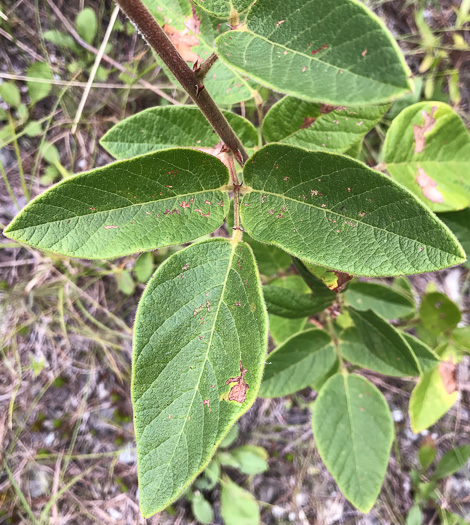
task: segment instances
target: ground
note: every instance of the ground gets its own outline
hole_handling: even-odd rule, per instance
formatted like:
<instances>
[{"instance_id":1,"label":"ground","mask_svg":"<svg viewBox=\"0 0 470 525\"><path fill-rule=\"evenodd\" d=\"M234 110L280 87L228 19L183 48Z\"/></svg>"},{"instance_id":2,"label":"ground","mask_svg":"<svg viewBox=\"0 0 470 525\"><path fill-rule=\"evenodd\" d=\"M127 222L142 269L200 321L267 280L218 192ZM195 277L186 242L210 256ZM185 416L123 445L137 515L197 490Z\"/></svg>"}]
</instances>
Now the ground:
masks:
<instances>
[{"instance_id":1,"label":"ground","mask_svg":"<svg viewBox=\"0 0 470 525\"><path fill-rule=\"evenodd\" d=\"M110 261L81 261L46 254L0 238L0 332L2 340L0 380L0 523L82 524L95 523L129 524L142 523L183 525L196 522L187 499L179 499L168 511L145 521L139 512L130 384L132 329L138 299L144 288L133 272L136 256ZM120 31L113 31L98 74L86 98L80 117L80 104L90 72L114 8L110 1L10 0L0 5L0 79L15 82L27 102L25 76L32 63L45 59L53 68L52 90L47 97L27 108L27 117L13 112L18 139L8 139L8 122L2 122L0 142L10 141L0 152L0 227L4 227L26 202L25 194L39 195L57 174L80 172L112 161L97 141L118 120L143 109L174 100L185 101L185 94L171 85L140 38L119 14ZM396 424L397 441L378 503L367 517L355 510L342 496L321 461L312 438L310 404L317 396L311 388L282 400L259 400L239 422L240 432L237 442L263 446L269 454L269 471L249 478L234 469L226 468L232 479L252 492L260 504L264 524L402 524L414 502L409 472L417 465L417 450L427 433L435 441L439 455L456 445L467 443L470 429L470 401L469 362L464 359L459 368L461 396L450 412L426 433L412 434L406 409L413 383L363 372L379 386L390 404ZM430 93L449 102L449 79L458 72L457 95L453 92L450 102L468 125L470 101L470 53L454 44L455 33L470 44L469 33L458 29L455 10L459 1L384 1L370 3L399 41L413 74L421 72ZM470 271L460 267L411 279L418 301L430 280L461 306L468 322ZM449 478L439 488L439 504L470 517L470 478L465 470ZM74 20L83 7L92 7L98 15L98 32L91 45L83 41L75 31ZM371 166L379 163L380 128L366 138L364 154ZM53 28L61 31L75 43L71 46L46 43L42 35ZM431 45L414 19L422 7L425 21L440 41ZM447 51L435 70L422 70L426 54L435 56L436 50ZM215 523L221 523L219 488L206 495L215 508ZM427 506L423 524L440 523L434 506ZM56 145L59 158L46 159L44 141ZM22 133L29 121L42 123L40 133ZM271 94L264 104L265 111L279 96ZM166 257L167 249L155 254L154 264ZM8 180L16 203L4 181ZM79 114L77 132L72 130ZM1 109L9 107L0 100Z\"/></svg>"}]
</instances>

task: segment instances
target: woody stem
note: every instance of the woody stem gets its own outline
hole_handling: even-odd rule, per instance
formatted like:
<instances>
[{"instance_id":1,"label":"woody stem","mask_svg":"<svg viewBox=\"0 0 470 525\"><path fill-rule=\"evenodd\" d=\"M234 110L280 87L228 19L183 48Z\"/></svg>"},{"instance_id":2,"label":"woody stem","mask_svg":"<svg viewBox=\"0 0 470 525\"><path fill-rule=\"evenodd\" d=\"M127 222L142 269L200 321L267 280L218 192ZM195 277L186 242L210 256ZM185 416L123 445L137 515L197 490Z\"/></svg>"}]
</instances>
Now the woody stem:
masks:
<instances>
[{"instance_id":1,"label":"woody stem","mask_svg":"<svg viewBox=\"0 0 470 525\"><path fill-rule=\"evenodd\" d=\"M249 157L240 140L220 110L203 85L197 73L190 68L155 19L144 5L141 0L115 0L121 9L135 25L147 42L169 69L204 115L226 146L235 156L238 162L243 165Z\"/></svg>"}]
</instances>

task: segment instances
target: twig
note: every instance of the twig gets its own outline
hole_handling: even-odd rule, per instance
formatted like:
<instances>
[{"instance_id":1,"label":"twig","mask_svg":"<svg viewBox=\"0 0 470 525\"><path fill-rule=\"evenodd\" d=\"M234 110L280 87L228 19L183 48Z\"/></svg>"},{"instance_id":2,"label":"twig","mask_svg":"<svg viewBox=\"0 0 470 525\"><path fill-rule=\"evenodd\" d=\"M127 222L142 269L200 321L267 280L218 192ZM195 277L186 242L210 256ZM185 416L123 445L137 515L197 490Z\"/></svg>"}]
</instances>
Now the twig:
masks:
<instances>
[{"instance_id":1,"label":"twig","mask_svg":"<svg viewBox=\"0 0 470 525\"><path fill-rule=\"evenodd\" d=\"M205 77L218 58L218 56L213 52L201 65L200 67L196 69L196 74L198 78L202 81Z\"/></svg>"},{"instance_id":2,"label":"twig","mask_svg":"<svg viewBox=\"0 0 470 525\"><path fill-rule=\"evenodd\" d=\"M107 55L103 54L102 59L120 71L132 78L137 80L141 85L154 92L163 98L175 105L179 105L179 102L148 82L142 79L138 79L137 75L124 66ZM85 49L94 54L98 54L98 49L84 41L79 35L74 28L57 7L51 0L47 0L51 8L73 38Z\"/></svg>"},{"instance_id":3,"label":"twig","mask_svg":"<svg viewBox=\"0 0 470 525\"><path fill-rule=\"evenodd\" d=\"M95 60L94 64L90 73L86 87L82 95L73 124L71 131L72 134L75 134L78 123L79 122L94 79L103 56L104 52L112 31L120 9L116 6L112 13L110 21Z\"/></svg>"},{"instance_id":4,"label":"twig","mask_svg":"<svg viewBox=\"0 0 470 525\"><path fill-rule=\"evenodd\" d=\"M202 112L229 150L233 152L238 161L242 166L249 157L241 142L216 104L200 81L196 73L189 67L166 34L145 6L141 0L115 0L123 11L136 26L145 39L169 69Z\"/></svg>"}]
</instances>

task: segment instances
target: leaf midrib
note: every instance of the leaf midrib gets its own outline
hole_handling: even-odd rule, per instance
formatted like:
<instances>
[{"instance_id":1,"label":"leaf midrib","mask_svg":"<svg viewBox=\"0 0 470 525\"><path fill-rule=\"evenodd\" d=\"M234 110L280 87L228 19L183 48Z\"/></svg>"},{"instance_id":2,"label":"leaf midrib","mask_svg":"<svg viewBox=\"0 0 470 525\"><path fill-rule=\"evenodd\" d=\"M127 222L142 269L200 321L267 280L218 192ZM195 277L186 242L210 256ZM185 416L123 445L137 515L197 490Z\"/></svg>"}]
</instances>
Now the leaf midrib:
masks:
<instances>
[{"instance_id":1,"label":"leaf midrib","mask_svg":"<svg viewBox=\"0 0 470 525\"><path fill-rule=\"evenodd\" d=\"M432 249L451 256L456 257L458 256L454 253L445 251L440 248L426 244L415 239L410 238L373 225L360 221L353 217L346 216L327 208L321 208L313 204L306 202L298 201L293 198L288 197L284 194L275 193L263 190L263 191L253 188L251 190L247 195L255 192L262 195L270 195L290 201L300 205L312 207L319 211L331 213L340 218L347 219L355 221L359 224L369 227L375 230L381 231L389 235L394 235L400 238L409 240L421 246L425 246ZM409 196L414 200L415 196Z\"/></svg>"},{"instance_id":2,"label":"leaf midrib","mask_svg":"<svg viewBox=\"0 0 470 525\"><path fill-rule=\"evenodd\" d=\"M29 226L25 228L15 229L9 229L3 233L8 233L18 231L26 231L39 226L50 225L70 220L70 218L79 220L86 217L97 216L120 210L127 210L138 206L153 205L159 203L163 203L175 199L212 192L218 191L223 194L221 190L222 186L215 189L211 189L183 194L174 195L174 196L163 199L141 203L131 204L127 206L113 208L108 210L97 211L93 213L79 215L75 215L69 218L59 219L54 221L38 223L33 226ZM55 206L62 210L66 209L59 206ZM42 204L46 206L51 204Z\"/></svg>"},{"instance_id":3,"label":"leaf midrib","mask_svg":"<svg viewBox=\"0 0 470 525\"><path fill-rule=\"evenodd\" d=\"M215 332L215 328L221 305L223 303L225 304L223 300L230 272L232 265L233 257L235 253L235 249L238 244L236 243L231 243L231 252L228 260L227 269L220 296L220 300L218 304L216 313L214 317L214 321L212 326L210 339L208 343L206 352L197 383L194 389L193 397L191 401L180 432L177 436L177 441L170 459L167 463L165 471L165 475L170 467L175 454L187 423L190 412L193 406L196 393L199 392L199 387L200 383L206 363L209 358L209 352L212 344L213 336ZM165 476L160 477L161 480L156 490L158 490Z\"/></svg>"}]
</instances>

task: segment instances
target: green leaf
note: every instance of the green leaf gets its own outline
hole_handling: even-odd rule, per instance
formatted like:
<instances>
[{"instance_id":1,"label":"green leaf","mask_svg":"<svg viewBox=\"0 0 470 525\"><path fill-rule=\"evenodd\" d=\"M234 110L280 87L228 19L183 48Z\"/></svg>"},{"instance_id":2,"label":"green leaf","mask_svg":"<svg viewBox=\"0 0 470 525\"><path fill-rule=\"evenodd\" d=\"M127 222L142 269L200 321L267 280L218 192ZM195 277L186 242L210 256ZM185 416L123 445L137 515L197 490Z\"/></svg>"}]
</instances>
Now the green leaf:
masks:
<instances>
[{"instance_id":1,"label":"green leaf","mask_svg":"<svg viewBox=\"0 0 470 525\"><path fill-rule=\"evenodd\" d=\"M0 86L0 98L10 106L16 108L20 106L21 102L21 95L19 90L17 86L12 82L3 82Z\"/></svg>"},{"instance_id":2,"label":"green leaf","mask_svg":"<svg viewBox=\"0 0 470 525\"><path fill-rule=\"evenodd\" d=\"M357 310L364 311L369 309L386 319L394 319L402 317L414 312L414 301L411 301L407 296L392 288L381 284L368 282L352 282L348 284L345 294L346 302Z\"/></svg>"},{"instance_id":3,"label":"green leaf","mask_svg":"<svg viewBox=\"0 0 470 525\"><path fill-rule=\"evenodd\" d=\"M178 147L196 148L200 149L204 148L213 149L219 143L220 139L197 106L167 106L147 109L124 120L109 130L100 141L101 145L117 159L124 159L162 149ZM258 145L258 135L256 130L250 122L242 117L228 111L223 111L224 115L245 146L250 150Z\"/></svg>"},{"instance_id":4,"label":"green leaf","mask_svg":"<svg viewBox=\"0 0 470 525\"><path fill-rule=\"evenodd\" d=\"M460 242L467 255L467 261L463 264L468 268L470 268L470 261L468 257L470 253L470 207L460 211L438 214L439 219L443 221L451 230Z\"/></svg>"},{"instance_id":5,"label":"green leaf","mask_svg":"<svg viewBox=\"0 0 470 525\"><path fill-rule=\"evenodd\" d=\"M331 305L336 298L336 294L330 290L317 279L318 286L314 293L300 293L292 289L289 284L298 280L299 276L293 275L276 279L272 284L263 286L263 292L269 313L279 316L293 319L298 318L307 317L322 311Z\"/></svg>"},{"instance_id":6,"label":"green leaf","mask_svg":"<svg viewBox=\"0 0 470 525\"><path fill-rule=\"evenodd\" d=\"M457 399L458 393L456 392L449 393L446 389L438 367L426 371L420 378L411 395L409 406L410 421L412 430L416 434L428 428L441 418L453 405Z\"/></svg>"},{"instance_id":7,"label":"green leaf","mask_svg":"<svg viewBox=\"0 0 470 525\"><path fill-rule=\"evenodd\" d=\"M95 38L97 32L98 24L96 15L93 9L89 8L84 8L78 15L76 19L76 25L77 31L81 38L87 42L87 43L92 44Z\"/></svg>"},{"instance_id":8,"label":"green leaf","mask_svg":"<svg viewBox=\"0 0 470 525\"><path fill-rule=\"evenodd\" d=\"M191 506L194 517L201 523L205 525L210 525L213 521L214 516L212 508L210 504L204 497L201 493L198 492L194 494L194 497L191 502Z\"/></svg>"},{"instance_id":9,"label":"green leaf","mask_svg":"<svg viewBox=\"0 0 470 525\"><path fill-rule=\"evenodd\" d=\"M168 24L180 31L186 29L185 24L191 16L191 4L189 0L142 0L143 3L161 25Z\"/></svg>"},{"instance_id":10,"label":"green leaf","mask_svg":"<svg viewBox=\"0 0 470 525\"><path fill-rule=\"evenodd\" d=\"M116 278L120 291L127 295L131 295L135 290L136 285L129 272L125 270L123 270L116 274Z\"/></svg>"},{"instance_id":11,"label":"green leaf","mask_svg":"<svg viewBox=\"0 0 470 525\"><path fill-rule=\"evenodd\" d=\"M319 393L313 408L313 430L315 440L320 456L346 498L363 513L369 512L377 499L384 479L394 434L393 421L386 400L377 388L365 379L357 375L349 375L337 374L327 381Z\"/></svg>"},{"instance_id":12,"label":"green leaf","mask_svg":"<svg viewBox=\"0 0 470 525\"><path fill-rule=\"evenodd\" d=\"M439 102L422 102L413 105L402 111L389 128L384 145L384 161L391 176L410 190L434 211L442 212L462 209L470 205L470 136L460 117L446 104Z\"/></svg>"},{"instance_id":13,"label":"green leaf","mask_svg":"<svg viewBox=\"0 0 470 525\"><path fill-rule=\"evenodd\" d=\"M35 62L27 69L27 77L42 79L50 82L35 82L31 80L27 80L28 91L31 104L34 104L48 96L51 90L52 72L48 63L42 62Z\"/></svg>"},{"instance_id":14,"label":"green leaf","mask_svg":"<svg viewBox=\"0 0 470 525\"><path fill-rule=\"evenodd\" d=\"M296 319L289 319L269 314L269 328L270 334L275 344L279 345L295 334L303 330L307 323L308 317Z\"/></svg>"},{"instance_id":15,"label":"green leaf","mask_svg":"<svg viewBox=\"0 0 470 525\"><path fill-rule=\"evenodd\" d=\"M26 125L24 129L24 133L29 137L35 137L39 135L42 131L41 123L38 121L29 121Z\"/></svg>"},{"instance_id":16,"label":"green leaf","mask_svg":"<svg viewBox=\"0 0 470 525\"><path fill-rule=\"evenodd\" d=\"M252 0L196 0L195 4L212 14L219 17L223 18L227 18L231 16L235 13L240 13L244 11L252 4Z\"/></svg>"},{"instance_id":17,"label":"green leaf","mask_svg":"<svg viewBox=\"0 0 470 525\"><path fill-rule=\"evenodd\" d=\"M146 283L150 278L154 270L153 252L147 252L140 255L135 264L134 269L137 279L142 283Z\"/></svg>"},{"instance_id":18,"label":"green leaf","mask_svg":"<svg viewBox=\"0 0 470 525\"><path fill-rule=\"evenodd\" d=\"M375 276L422 273L457 264L464 260L464 252L450 231L411 194L388 177L351 158L331 153L311 152L292 146L271 144L256 152L244 166L244 181L248 186L242 202L241 211L242 222L249 235L262 242L273 244L306 261L356 275Z\"/></svg>"},{"instance_id":19,"label":"green leaf","mask_svg":"<svg viewBox=\"0 0 470 525\"><path fill-rule=\"evenodd\" d=\"M442 523L446 525L468 525L468 520L456 514L450 512L449 510L440 508L438 509L439 517Z\"/></svg>"},{"instance_id":20,"label":"green leaf","mask_svg":"<svg viewBox=\"0 0 470 525\"><path fill-rule=\"evenodd\" d=\"M147 517L167 507L207 465L215 450L236 420L251 407L257 395L263 371L267 339L267 325L266 312L254 258L248 245L218 238L195 244L176 253L158 268L145 290L137 312L134 339L132 396L134 409L137 446L140 503L143 516ZM241 374L249 387L243 402L243 380L235 381ZM245 371L240 374L240 360Z\"/></svg>"},{"instance_id":21,"label":"green leaf","mask_svg":"<svg viewBox=\"0 0 470 525\"><path fill-rule=\"evenodd\" d=\"M357 331L357 336L354 329L350 328L342 333L341 338L344 342L341 346L341 352L348 361L383 374L399 377L416 376L420 374L420 369L416 358L409 345L401 334L384 319L370 310L364 311L359 311L350 307L348 310ZM353 344L348 344L349 340Z\"/></svg>"},{"instance_id":22,"label":"green leaf","mask_svg":"<svg viewBox=\"0 0 470 525\"><path fill-rule=\"evenodd\" d=\"M435 458L436 454L436 447L434 442L431 438L430 442L426 441L421 445L418 451L418 459L421 466L425 472L433 462Z\"/></svg>"},{"instance_id":23,"label":"green leaf","mask_svg":"<svg viewBox=\"0 0 470 525\"><path fill-rule=\"evenodd\" d=\"M291 264L291 257L284 251L274 246L261 243L251 238L247 237L246 242L251 246L257 262L260 273L268 277L270 277L283 270L286 270Z\"/></svg>"},{"instance_id":24,"label":"green leaf","mask_svg":"<svg viewBox=\"0 0 470 525\"><path fill-rule=\"evenodd\" d=\"M56 146L48 141L43 141L39 149L41 155L43 156L44 160L50 164L55 165L60 162L60 155L58 150Z\"/></svg>"},{"instance_id":25,"label":"green leaf","mask_svg":"<svg viewBox=\"0 0 470 525\"><path fill-rule=\"evenodd\" d=\"M411 89L406 64L397 45L381 21L361 4L352 0L265 0L254 4L247 16L246 23L242 28L219 36L216 41L216 49L220 59L230 66L246 74L270 88L309 101L333 104L355 104L362 105L382 103L405 93Z\"/></svg>"},{"instance_id":26,"label":"green leaf","mask_svg":"<svg viewBox=\"0 0 470 525\"><path fill-rule=\"evenodd\" d=\"M422 373L434 368L439 364L440 360L439 356L428 346L426 344L410 334L403 332L402 331L402 335L410 347L419 365L421 372Z\"/></svg>"},{"instance_id":27,"label":"green leaf","mask_svg":"<svg viewBox=\"0 0 470 525\"><path fill-rule=\"evenodd\" d=\"M204 81L205 87L211 96L218 105L223 105L227 106L250 100L253 96L254 90L247 76L229 68L222 61L217 61L213 66Z\"/></svg>"},{"instance_id":28,"label":"green leaf","mask_svg":"<svg viewBox=\"0 0 470 525\"><path fill-rule=\"evenodd\" d=\"M111 258L170 245L184 243L213 231L221 225L228 210L228 196L219 188L228 182L228 170L217 158L199 151L183 149L174 149L156 152L129 160L121 161L67 179L54 186L28 204L5 230L4 234L13 239L47 251L75 257L93 258Z\"/></svg>"},{"instance_id":29,"label":"green leaf","mask_svg":"<svg viewBox=\"0 0 470 525\"><path fill-rule=\"evenodd\" d=\"M413 85L413 91L400 98L394 102L387 115L388 118L392 119L396 117L401 111L407 107L420 101L423 87L423 77L417 77L410 80Z\"/></svg>"},{"instance_id":30,"label":"green leaf","mask_svg":"<svg viewBox=\"0 0 470 525\"><path fill-rule=\"evenodd\" d=\"M225 525L260 525L260 514L258 505L251 493L240 487L233 482L226 476L221 485L221 514L224 521Z\"/></svg>"},{"instance_id":31,"label":"green leaf","mask_svg":"<svg viewBox=\"0 0 470 525\"><path fill-rule=\"evenodd\" d=\"M303 147L310 150L317 150L344 153L361 144L364 137L381 119L390 106L389 105L360 107L335 107L322 104L303 101L293 97L285 97L270 108L263 121L262 130L266 142L278 142Z\"/></svg>"},{"instance_id":32,"label":"green leaf","mask_svg":"<svg viewBox=\"0 0 470 525\"><path fill-rule=\"evenodd\" d=\"M433 334L438 335L451 330L457 326L461 319L461 314L458 306L445 295L439 292L431 292L425 294L421 301L419 313L424 328Z\"/></svg>"},{"instance_id":33,"label":"green leaf","mask_svg":"<svg viewBox=\"0 0 470 525\"><path fill-rule=\"evenodd\" d=\"M57 30L50 30L43 33L44 39L50 42L60 48L65 48L69 50L77 53L80 49L73 38L67 34L61 32Z\"/></svg>"},{"instance_id":34,"label":"green leaf","mask_svg":"<svg viewBox=\"0 0 470 525\"><path fill-rule=\"evenodd\" d=\"M269 398L280 397L294 393L321 379L332 367L336 359L336 353L330 337L326 332L316 329L309 329L290 338L268 355L267 364L260 391L260 397Z\"/></svg>"},{"instance_id":35,"label":"green leaf","mask_svg":"<svg viewBox=\"0 0 470 525\"><path fill-rule=\"evenodd\" d=\"M466 326L464 327L459 327L455 329L452 333L452 339L455 344L466 353L470 353L470 326Z\"/></svg>"},{"instance_id":36,"label":"green leaf","mask_svg":"<svg viewBox=\"0 0 470 525\"><path fill-rule=\"evenodd\" d=\"M464 446L457 447L445 453L439 462L433 475L433 479L441 479L449 476L457 472L465 466L470 457L470 445L462 445Z\"/></svg>"},{"instance_id":37,"label":"green leaf","mask_svg":"<svg viewBox=\"0 0 470 525\"><path fill-rule=\"evenodd\" d=\"M237 424L236 424L231 427L229 431L220 444L220 448L227 448L231 446L235 441L238 437L239 433L239 428Z\"/></svg>"},{"instance_id":38,"label":"green leaf","mask_svg":"<svg viewBox=\"0 0 470 525\"><path fill-rule=\"evenodd\" d=\"M423 515L421 510L419 506L415 504L410 510L407 516L406 523L405 525L422 525L423 521Z\"/></svg>"},{"instance_id":39,"label":"green leaf","mask_svg":"<svg viewBox=\"0 0 470 525\"><path fill-rule=\"evenodd\" d=\"M268 465L267 461L268 457L268 453L263 447L251 445L243 445L232 450L231 453L238 463L238 467L244 474L253 475L262 473L268 470Z\"/></svg>"}]
</instances>

